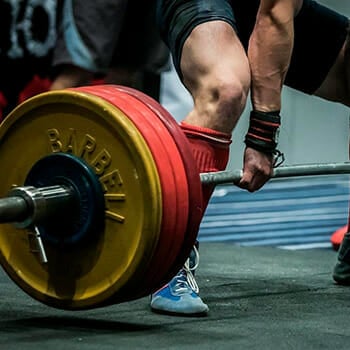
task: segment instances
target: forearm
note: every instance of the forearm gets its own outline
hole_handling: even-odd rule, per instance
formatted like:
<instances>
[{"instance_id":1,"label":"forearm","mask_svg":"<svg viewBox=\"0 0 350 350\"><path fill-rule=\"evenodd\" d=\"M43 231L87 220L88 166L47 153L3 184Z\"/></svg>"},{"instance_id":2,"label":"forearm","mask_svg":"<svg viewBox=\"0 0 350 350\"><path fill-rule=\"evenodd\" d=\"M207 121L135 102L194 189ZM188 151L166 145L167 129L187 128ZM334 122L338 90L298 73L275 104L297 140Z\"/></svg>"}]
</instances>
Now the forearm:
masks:
<instances>
[{"instance_id":1,"label":"forearm","mask_svg":"<svg viewBox=\"0 0 350 350\"><path fill-rule=\"evenodd\" d=\"M294 30L293 26L294 11L283 1L275 1L274 6L261 7L258 12L256 24L251 37L248 50L248 55L251 67L252 80L251 91L251 96L253 109L266 112L273 111L279 111L281 108L281 93L283 84L290 62L294 38Z\"/></svg>"}]
</instances>

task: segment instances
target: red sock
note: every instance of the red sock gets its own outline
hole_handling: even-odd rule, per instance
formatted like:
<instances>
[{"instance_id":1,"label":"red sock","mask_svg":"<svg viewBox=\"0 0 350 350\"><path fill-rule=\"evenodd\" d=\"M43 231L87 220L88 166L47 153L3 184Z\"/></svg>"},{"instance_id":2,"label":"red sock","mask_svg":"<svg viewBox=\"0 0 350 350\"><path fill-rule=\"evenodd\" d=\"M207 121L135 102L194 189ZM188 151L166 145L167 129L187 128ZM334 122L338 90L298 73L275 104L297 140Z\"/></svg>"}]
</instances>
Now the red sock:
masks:
<instances>
[{"instance_id":1,"label":"red sock","mask_svg":"<svg viewBox=\"0 0 350 350\"><path fill-rule=\"evenodd\" d=\"M225 170L229 159L229 150L231 142L231 135L221 132L206 128L190 125L184 122L180 122L180 127L188 138L197 166L199 173L208 172L215 172ZM205 211L215 186L216 185L203 185L203 212Z\"/></svg>"}]
</instances>

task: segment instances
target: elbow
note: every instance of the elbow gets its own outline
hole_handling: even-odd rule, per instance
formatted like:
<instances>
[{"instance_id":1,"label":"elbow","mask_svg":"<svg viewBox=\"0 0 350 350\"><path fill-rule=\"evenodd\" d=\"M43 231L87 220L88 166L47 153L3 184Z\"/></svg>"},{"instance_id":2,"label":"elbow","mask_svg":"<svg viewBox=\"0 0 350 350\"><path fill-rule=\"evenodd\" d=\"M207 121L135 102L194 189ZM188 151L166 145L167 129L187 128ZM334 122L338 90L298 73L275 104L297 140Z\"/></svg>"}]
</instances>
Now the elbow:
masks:
<instances>
[{"instance_id":1,"label":"elbow","mask_svg":"<svg viewBox=\"0 0 350 350\"><path fill-rule=\"evenodd\" d=\"M259 25L266 26L283 27L288 26L293 23L295 15L297 11L297 7L294 3L295 1L288 0L286 1L266 1L265 5L263 0L258 12L257 17L256 23Z\"/></svg>"}]
</instances>

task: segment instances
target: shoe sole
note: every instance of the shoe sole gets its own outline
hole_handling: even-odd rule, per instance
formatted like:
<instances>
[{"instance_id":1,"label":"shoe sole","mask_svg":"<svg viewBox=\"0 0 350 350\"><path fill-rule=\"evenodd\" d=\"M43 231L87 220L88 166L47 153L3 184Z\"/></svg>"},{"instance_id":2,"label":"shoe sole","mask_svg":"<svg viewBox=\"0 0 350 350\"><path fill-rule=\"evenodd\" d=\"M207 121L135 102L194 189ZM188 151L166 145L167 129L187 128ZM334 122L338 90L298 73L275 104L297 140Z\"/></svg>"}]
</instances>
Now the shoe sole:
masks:
<instances>
[{"instance_id":1,"label":"shoe sole","mask_svg":"<svg viewBox=\"0 0 350 350\"><path fill-rule=\"evenodd\" d=\"M162 310L156 309L151 307L151 311L154 313L159 314L172 316L183 317L204 317L208 316L208 312L210 311L205 311L197 313L184 313L172 311Z\"/></svg>"}]
</instances>

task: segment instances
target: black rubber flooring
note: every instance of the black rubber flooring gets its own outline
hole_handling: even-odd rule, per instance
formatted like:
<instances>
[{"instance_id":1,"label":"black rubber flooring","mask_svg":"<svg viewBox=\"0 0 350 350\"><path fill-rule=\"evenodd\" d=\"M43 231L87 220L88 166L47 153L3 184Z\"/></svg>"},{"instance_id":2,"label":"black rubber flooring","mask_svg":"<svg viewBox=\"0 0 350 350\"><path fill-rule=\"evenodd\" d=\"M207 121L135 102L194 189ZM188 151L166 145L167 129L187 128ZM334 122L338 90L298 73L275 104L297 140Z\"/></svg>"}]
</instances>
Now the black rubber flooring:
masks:
<instances>
[{"instance_id":1,"label":"black rubber flooring","mask_svg":"<svg viewBox=\"0 0 350 350\"><path fill-rule=\"evenodd\" d=\"M202 243L200 247L201 260L197 275L201 296L209 304L210 312L207 317L179 317L154 314L150 311L148 298L87 311L69 312L51 308L37 302L22 292L4 273L0 272L0 349L48 349L52 350L101 349L243 349L349 349L350 345L350 289L334 284L331 276L337 253L330 249L287 250L270 247L244 247L226 243Z\"/></svg>"}]
</instances>

